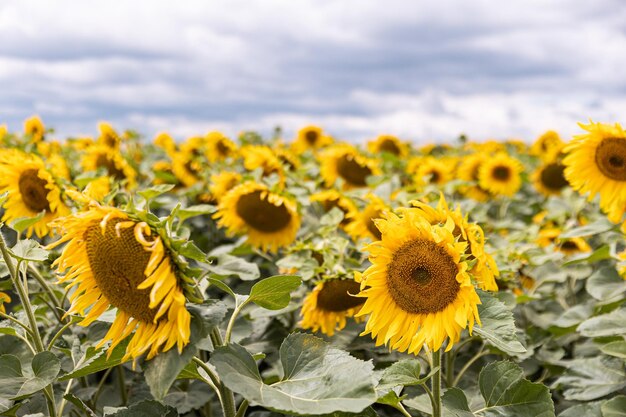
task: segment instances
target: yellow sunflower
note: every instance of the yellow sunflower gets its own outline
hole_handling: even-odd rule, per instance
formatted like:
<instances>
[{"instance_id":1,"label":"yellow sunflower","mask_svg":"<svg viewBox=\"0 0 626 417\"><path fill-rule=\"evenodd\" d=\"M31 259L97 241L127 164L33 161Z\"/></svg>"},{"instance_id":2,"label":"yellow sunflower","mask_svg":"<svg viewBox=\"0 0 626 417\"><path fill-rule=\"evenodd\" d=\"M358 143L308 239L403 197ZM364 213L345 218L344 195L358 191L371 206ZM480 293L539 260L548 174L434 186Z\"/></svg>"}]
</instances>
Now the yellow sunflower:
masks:
<instances>
[{"instance_id":1,"label":"yellow sunflower","mask_svg":"<svg viewBox=\"0 0 626 417\"><path fill-rule=\"evenodd\" d=\"M41 159L34 155L11 149L0 152L0 193L8 192L8 197L4 205L4 214L1 221L10 222L25 217L36 217L39 213L44 212L43 217L33 225L29 226L26 232L27 237L31 236L33 232L40 238L51 234L48 223L58 217L64 216L69 213L69 209L61 199L61 190L55 181L53 176Z\"/></svg>"},{"instance_id":2,"label":"yellow sunflower","mask_svg":"<svg viewBox=\"0 0 626 417\"><path fill-rule=\"evenodd\" d=\"M539 136L530 149L530 154L537 156L546 162L552 161L562 150L565 144L561 139L557 132L550 130Z\"/></svg>"},{"instance_id":3,"label":"yellow sunflower","mask_svg":"<svg viewBox=\"0 0 626 417\"><path fill-rule=\"evenodd\" d=\"M132 167L124 158L119 151L103 145L95 145L87 149L81 160L81 165L85 171L95 171L99 169L104 169L108 175L118 181L126 180L128 188L133 188L136 184L137 173Z\"/></svg>"},{"instance_id":4,"label":"yellow sunflower","mask_svg":"<svg viewBox=\"0 0 626 417\"><path fill-rule=\"evenodd\" d=\"M272 149L267 146L255 145L251 145L242 147L241 152L243 156L244 160L243 164L246 169L252 171L256 169L261 168L263 172L263 176L268 176L272 174L278 174L281 179L284 179L283 167L281 162Z\"/></svg>"},{"instance_id":5,"label":"yellow sunflower","mask_svg":"<svg viewBox=\"0 0 626 417\"><path fill-rule=\"evenodd\" d=\"M462 158L462 159L457 170L457 178L468 182L472 182L475 185L465 185L460 187L461 193L477 201L483 202L488 200L490 196L488 191L480 187L478 178L481 165L487 158L485 154L481 153L473 153Z\"/></svg>"},{"instance_id":6,"label":"yellow sunflower","mask_svg":"<svg viewBox=\"0 0 626 417\"><path fill-rule=\"evenodd\" d=\"M435 157L428 157L426 158L422 158L417 166L414 180L417 185L423 185L427 183L438 185L442 185L453 179L455 164L450 162L450 160L434 158Z\"/></svg>"},{"instance_id":7,"label":"yellow sunflower","mask_svg":"<svg viewBox=\"0 0 626 417\"><path fill-rule=\"evenodd\" d=\"M246 234L250 244L263 250L270 250L275 252L281 247L287 246L294 241L300 226L300 217L297 210L296 202L286 197L272 192L263 184L248 181L230 190L219 202L218 209L214 216L218 221L218 225L227 229L230 234L239 235Z\"/></svg>"},{"instance_id":8,"label":"yellow sunflower","mask_svg":"<svg viewBox=\"0 0 626 417\"><path fill-rule=\"evenodd\" d=\"M354 316L359 311L360 307L365 301L360 297L354 297L359 291L360 285L353 280L331 279L319 283L304 299L301 313L302 319L299 325L304 329L310 329L314 332L320 331L327 336L333 336L335 332L343 329L346 325L346 319ZM361 318L356 321L361 321Z\"/></svg>"},{"instance_id":9,"label":"yellow sunflower","mask_svg":"<svg viewBox=\"0 0 626 417\"><path fill-rule=\"evenodd\" d=\"M555 195L560 195L561 191L569 184L564 174L565 166L559 162L555 161L546 164L538 168L534 173L532 178L535 188L542 194L546 196Z\"/></svg>"},{"instance_id":10,"label":"yellow sunflower","mask_svg":"<svg viewBox=\"0 0 626 417\"><path fill-rule=\"evenodd\" d=\"M98 347L111 340L109 352L135 330L134 335L129 343L123 360L134 359L147 352L147 359L151 359L161 351L167 351L176 345L180 353L189 340L191 316L185 307L186 298L177 271L170 254L158 233L145 223L133 220L123 211L110 207L92 205L88 210L55 221L54 226L60 228L62 238L47 247L52 248L67 242L60 256L53 264L59 273L66 273L58 279L62 283L67 283L74 289L69 298L72 305L66 314L78 314L84 317L80 324L85 327L96 320L111 306L117 308L117 315L107 334L103 338Z\"/></svg>"},{"instance_id":11,"label":"yellow sunflower","mask_svg":"<svg viewBox=\"0 0 626 417\"><path fill-rule=\"evenodd\" d=\"M450 350L454 343L458 342L462 331L467 328L471 334L474 322L480 323L477 306L481 302L472 283L464 255L467 249L468 242L456 241L453 232L456 224L450 218L443 224L432 225L416 208L400 209L398 215L389 212L385 219L376 220L376 226L381 230L381 240L367 245L365 249L370 252L369 258L372 264L363 274L356 273L356 280L361 283L361 291L358 296L367 298L356 317L369 315L363 334L371 334L377 346L386 344L396 351L418 354L425 344L432 351L439 350L446 339L448 339L446 351Z\"/></svg>"},{"instance_id":12,"label":"yellow sunflower","mask_svg":"<svg viewBox=\"0 0 626 417\"><path fill-rule=\"evenodd\" d=\"M361 155L353 146L346 144L340 144L327 149L321 153L319 157L320 163L320 173L325 182L327 187L332 187L338 178L343 179L343 188L348 189L368 186L366 180L368 176L380 174L380 170L379 165L376 160Z\"/></svg>"},{"instance_id":13,"label":"yellow sunflower","mask_svg":"<svg viewBox=\"0 0 626 417\"><path fill-rule=\"evenodd\" d=\"M8 135L8 130L6 124L0 124L0 142L4 142L5 137Z\"/></svg>"},{"instance_id":14,"label":"yellow sunflower","mask_svg":"<svg viewBox=\"0 0 626 417\"><path fill-rule=\"evenodd\" d=\"M171 168L173 173L179 181L183 183L185 186L190 187L202 180L203 175L202 164L197 159L191 151L180 151L173 154Z\"/></svg>"},{"instance_id":15,"label":"yellow sunflower","mask_svg":"<svg viewBox=\"0 0 626 417\"><path fill-rule=\"evenodd\" d=\"M207 159L211 162L216 162L231 157L235 157L237 154L237 145L226 136L219 132L209 132L205 138Z\"/></svg>"},{"instance_id":16,"label":"yellow sunflower","mask_svg":"<svg viewBox=\"0 0 626 417\"><path fill-rule=\"evenodd\" d=\"M242 177L239 173L227 171L223 171L218 174L211 175L210 179L209 190L214 200L218 201L232 189L241 183Z\"/></svg>"},{"instance_id":17,"label":"yellow sunflower","mask_svg":"<svg viewBox=\"0 0 626 417\"><path fill-rule=\"evenodd\" d=\"M588 133L576 136L564 149L567 154L563 161L566 166L565 175L571 186L581 194L589 193L589 200L593 199L596 194L600 194L600 208L607 213L610 220L614 222L619 222L626 208L626 133L619 124L611 125L591 122L589 125L579 124Z\"/></svg>"},{"instance_id":18,"label":"yellow sunflower","mask_svg":"<svg viewBox=\"0 0 626 417\"><path fill-rule=\"evenodd\" d=\"M292 144L292 149L296 154L300 154L308 150L316 150L332 144L333 142L332 138L324 134L321 127L311 125L303 128L298 131L296 139Z\"/></svg>"},{"instance_id":19,"label":"yellow sunflower","mask_svg":"<svg viewBox=\"0 0 626 417\"><path fill-rule=\"evenodd\" d=\"M0 310L1 312L6 314L6 309L4 304L6 303L10 303L11 301L11 299L9 295L4 292L0 292Z\"/></svg>"},{"instance_id":20,"label":"yellow sunflower","mask_svg":"<svg viewBox=\"0 0 626 417\"><path fill-rule=\"evenodd\" d=\"M375 220L383 217L383 213L389 210L387 204L379 197L369 193L366 197L368 204L361 210L352 210L346 217L348 223L345 227L346 232L356 241L368 238L375 241L380 239L381 235L379 230L375 224Z\"/></svg>"},{"instance_id":21,"label":"yellow sunflower","mask_svg":"<svg viewBox=\"0 0 626 417\"><path fill-rule=\"evenodd\" d=\"M167 155L172 156L176 152L177 148L176 142L169 134L165 132L160 132L162 133L158 133L154 140L154 144L165 151Z\"/></svg>"},{"instance_id":22,"label":"yellow sunflower","mask_svg":"<svg viewBox=\"0 0 626 417\"><path fill-rule=\"evenodd\" d=\"M385 152L396 156L402 158L406 157L408 153L408 145L400 141L397 137L390 135L379 135L376 140L368 142L368 148L369 152L375 155Z\"/></svg>"},{"instance_id":23,"label":"yellow sunflower","mask_svg":"<svg viewBox=\"0 0 626 417\"><path fill-rule=\"evenodd\" d=\"M119 149L121 142L121 138L112 126L109 123L103 122L98 123L98 127L100 134L97 140L98 144L114 149Z\"/></svg>"},{"instance_id":24,"label":"yellow sunflower","mask_svg":"<svg viewBox=\"0 0 626 417\"><path fill-rule=\"evenodd\" d=\"M353 201L348 197L335 190L326 190L310 195L310 201L315 202L319 202L322 206L325 212L329 212L332 208L337 207L344 213L344 218L341 222L342 227L346 225L351 221L347 218L350 214L356 212L357 208Z\"/></svg>"},{"instance_id":25,"label":"yellow sunflower","mask_svg":"<svg viewBox=\"0 0 626 417\"><path fill-rule=\"evenodd\" d=\"M488 191L492 194L497 195L511 196L515 194L521 186L521 173L523 168L520 162L505 153L499 153L484 161L479 168L478 176L479 184L481 188Z\"/></svg>"},{"instance_id":26,"label":"yellow sunflower","mask_svg":"<svg viewBox=\"0 0 626 417\"><path fill-rule=\"evenodd\" d=\"M579 237L573 238L558 238L562 231L560 228L551 227L540 230L536 243L540 247L546 247L552 244L555 250L563 253L567 255L573 255L573 254L590 252L592 249L584 239Z\"/></svg>"},{"instance_id":27,"label":"yellow sunflower","mask_svg":"<svg viewBox=\"0 0 626 417\"><path fill-rule=\"evenodd\" d=\"M105 197L111 192L111 188L110 179L108 176L103 176L94 179L87 184L84 189L82 193L90 199L99 202L103 202Z\"/></svg>"},{"instance_id":28,"label":"yellow sunflower","mask_svg":"<svg viewBox=\"0 0 626 417\"><path fill-rule=\"evenodd\" d=\"M34 143L42 141L44 138L45 131L45 127L40 117L35 115L25 120L24 125L24 131L25 135L30 136L30 140Z\"/></svg>"}]
</instances>

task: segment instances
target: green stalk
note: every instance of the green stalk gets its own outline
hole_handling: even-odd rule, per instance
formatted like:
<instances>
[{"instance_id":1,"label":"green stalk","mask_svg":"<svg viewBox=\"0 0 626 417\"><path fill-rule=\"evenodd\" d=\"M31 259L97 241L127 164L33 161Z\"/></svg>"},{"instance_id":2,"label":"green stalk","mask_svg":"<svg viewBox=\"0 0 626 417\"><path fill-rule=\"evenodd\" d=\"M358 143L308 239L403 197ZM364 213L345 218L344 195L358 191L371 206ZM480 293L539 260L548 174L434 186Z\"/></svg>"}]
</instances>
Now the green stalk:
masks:
<instances>
[{"instance_id":1,"label":"green stalk","mask_svg":"<svg viewBox=\"0 0 626 417\"><path fill-rule=\"evenodd\" d=\"M220 381L219 388L222 400L222 406L224 417L236 417L236 410L235 406L234 395L232 391L226 387L224 383ZM223 346L224 342L221 336L221 334L218 328L214 327L211 331L210 336L214 347Z\"/></svg>"},{"instance_id":2,"label":"green stalk","mask_svg":"<svg viewBox=\"0 0 626 417\"><path fill-rule=\"evenodd\" d=\"M433 368L439 367L436 373L432 376L431 381L431 387L433 398L432 396L433 417L441 417L441 352L438 348L438 350L432 352L432 364Z\"/></svg>"}]
</instances>

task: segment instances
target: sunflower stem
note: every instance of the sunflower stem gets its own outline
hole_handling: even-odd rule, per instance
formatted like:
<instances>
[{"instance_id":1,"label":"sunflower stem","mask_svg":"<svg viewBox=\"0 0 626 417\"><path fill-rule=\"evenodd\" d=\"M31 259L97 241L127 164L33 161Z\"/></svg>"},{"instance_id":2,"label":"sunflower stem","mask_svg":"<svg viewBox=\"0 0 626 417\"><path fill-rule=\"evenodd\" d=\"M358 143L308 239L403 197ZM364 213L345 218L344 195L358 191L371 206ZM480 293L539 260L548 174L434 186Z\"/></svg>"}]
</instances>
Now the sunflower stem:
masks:
<instances>
[{"instance_id":1,"label":"sunflower stem","mask_svg":"<svg viewBox=\"0 0 626 417\"><path fill-rule=\"evenodd\" d=\"M118 365L117 369L118 381L121 397L123 407L128 405L128 393L126 388L125 375L124 369L122 365Z\"/></svg>"},{"instance_id":2,"label":"sunflower stem","mask_svg":"<svg viewBox=\"0 0 626 417\"><path fill-rule=\"evenodd\" d=\"M240 405L235 417L244 417L247 410L249 404L247 400L245 398Z\"/></svg>"},{"instance_id":3,"label":"sunflower stem","mask_svg":"<svg viewBox=\"0 0 626 417\"><path fill-rule=\"evenodd\" d=\"M234 325L236 319L243 308L247 303L245 301L236 306L229 320L226 330L224 339L225 343L229 343L231 338L232 332Z\"/></svg>"},{"instance_id":4,"label":"sunflower stem","mask_svg":"<svg viewBox=\"0 0 626 417\"><path fill-rule=\"evenodd\" d=\"M440 349L432 352L432 366L436 368L437 367L439 368L431 378L432 402L433 413L432 416L435 417L441 417L441 353Z\"/></svg>"},{"instance_id":5,"label":"sunflower stem","mask_svg":"<svg viewBox=\"0 0 626 417\"><path fill-rule=\"evenodd\" d=\"M7 314L0 311L0 317L1 317L10 321L18 325L24 329L31 337L34 337L32 330L26 324L11 316Z\"/></svg>"},{"instance_id":6,"label":"sunflower stem","mask_svg":"<svg viewBox=\"0 0 626 417\"><path fill-rule=\"evenodd\" d=\"M71 320L70 322L66 323L53 337L48 344L47 350L51 350L54 346L54 344L58 338L62 335L62 333L70 327L73 323Z\"/></svg>"},{"instance_id":7,"label":"sunflower stem","mask_svg":"<svg viewBox=\"0 0 626 417\"><path fill-rule=\"evenodd\" d=\"M226 387L224 383L220 381L219 388L220 393L221 397L221 403L223 411L224 417L235 417L236 413L234 395L232 391ZM225 345L220 332L219 328L213 327L210 336L214 347L222 346Z\"/></svg>"},{"instance_id":8,"label":"sunflower stem","mask_svg":"<svg viewBox=\"0 0 626 417\"><path fill-rule=\"evenodd\" d=\"M445 377L446 387L450 388L452 385L454 373L455 352L449 351L444 353L445 357Z\"/></svg>"}]
</instances>

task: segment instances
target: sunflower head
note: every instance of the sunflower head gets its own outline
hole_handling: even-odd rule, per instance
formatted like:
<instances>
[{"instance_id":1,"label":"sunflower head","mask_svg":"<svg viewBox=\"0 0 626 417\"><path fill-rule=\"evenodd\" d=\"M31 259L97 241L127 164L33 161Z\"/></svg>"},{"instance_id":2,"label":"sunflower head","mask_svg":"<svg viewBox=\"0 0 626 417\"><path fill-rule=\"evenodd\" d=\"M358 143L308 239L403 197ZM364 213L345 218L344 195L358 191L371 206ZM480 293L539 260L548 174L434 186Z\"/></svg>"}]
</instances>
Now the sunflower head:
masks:
<instances>
[{"instance_id":1,"label":"sunflower head","mask_svg":"<svg viewBox=\"0 0 626 417\"><path fill-rule=\"evenodd\" d=\"M282 181L284 180L284 169L281 161L270 147L262 145L249 145L244 147L241 150L244 160L244 167L248 170L252 171L259 168L262 169L262 176L266 177L276 173Z\"/></svg>"},{"instance_id":2,"label":"sunflower head","mask_svg":"<svg viewBox=\"0 0 626 417\"><path fill-rule=\"evenodd\" d=\"M310 196L310 201L317 202L321 204L325 212L329 212L335 207L339 208L344 213L344 217L340 225L345 226L350 222L349 217L353 217L357 210L355 203L350 198L335 190L324 190L326 191L321 191Z\"/></svg>"},{"instance_id":3,"label":"sunflower head","mask_svg":"<svg viewBox=\"0 0 626 417\"><path fill-rule=\"evenodd\" d=\"M359 292L360 285L352 279L330 279L321 282L308 294L304 300L301 312L302 320L299 326L304 329L310 329L314 332L320 331L327 336L333 336L335 331L342 330L346 325L346 319L352 317L357 313L365 301L363 298L354 296Z\"/></svg>"},{"instance_id":4,"label":"sunflower head","mask_svg":"<svg viewBox=\"0 0 626 417\"><path fill-rule=\"evenodd\" d=\"M136 184L137 173L118 150L101 145L94 145L86 150L81 162L83 168L87 171L93 171L102 170L110 177L118 181L126 181L128 187L133 188Z\"/></svg>"},{"instance_id":5,"label":"sunflower head","mask_svg":"<svg viewBox=\"0 0 626 417\"><path fill-rule=\"evenodd\" d=\"M367 177L374 175L378 175L380 171L379 165L376 160L361 155L353 146L346 144L341 144L332 147L321 153L319 157L320 163L320 173L325 182L327 187L332 187L338 179L342 180L344 189L358 188L367 186Z\"/></svg>"},{"instance_id":6,"label":"sunflower head","mask_svg":"<svg viewBox=\"0 0 626 417\"><path fill-rule=\"evenodd\" d=\"M444 159L431 157L421 158L421 159L415 170L416 170L414 178L415 183L420 186L427 183L437 185L442 185L453 179L455 165L449 161Z\"/></svg>"},{"instance_id":7,"label":"sunflower head","mask_svg":"<svg viewBox=\"0 0 626 417\"><path fill-rule=\"evenodd\" d=\"M292 144L292 149L296 154L300 154L308 150L317 150L326 146L330 145L333 141L331 137L325 135L321 127L312 125L304 127L297 132L297 136L295 140Z\"/></svg>"},{"instance_id":8,"label":"sunflower head","mask_svg":"<svg viewBox=\"0 0 626 417\"><path fill-rule=\"evenodd\" d=\"M382 218L384 213L389 210L388 205L379 197L373 194L366 195L366 203L365 207L361 209L353 210L346 215L346 220L348 223L345 227L346 232L356 241L363 239L369 239L375 241L381 239L381 234L379 229L376 225L376 219Z\"/></svg>"},{"instance_id":9,"label":"sunflower head","mask_svg":"<svg viewBox=\"0 0 626 417\"><path fill-rule=\"evenodd\" d=\"M99 136L97 142L102 145L106 147L114 149L118 149L121 143L121 139L119 135L112 126L112 125L106 122L100 122L98 125L99 132Z\"/></svg>"},{"instance_id":10,"label":"sunflower head","mask_svg":"<svg viewBox=\"0 0 626 417\"><path fill-rule=\"evenodd\" d=\"M66 314L77 314L84 317L81 325L88 326L111 306L117 309L116 318L99 345L112 341L109 352L134 331L134 335L128 345L124 359L136 358L147 352L148 359L175 346L181 351L190 339L190 315L185 306L185 293L187 289L183 283L183 270L158 230L144 222L137 220L124 211L110 207L91 205L87 211L80 212L58 220L52 224L62 232L62 237L48 248L53 248L66 242L61 254L52 265L61 275L60 282L68 284L73 290L69 296L71 307Z\"/></svg>"},{"instance_id":11,"label":"sunflower head","mask_svg":"<svg viewBox=\"0 0 626 417\"><path fill-rule=\"evenodd\" d=\"M238 173L229 171L223 171L218 174L211 175L210 179L209 190L213 199L218 201L224 196L232 189L236 186L240 184L242 180L242 176Z\"/></svg>"},{"instance_id":12,"label":"sunflower head","mask_svg":"<svg viewBox=\"0 0 626 417\"><path fill-rule=\"evenodd\" d=\"M45 131L45 127L40 117L35 115L25 120L24 125L24 131L25 135L29 136L31 142L36 143L41 141L44 139Z\"/></svg>"},{"instance_id":13,"label":"sunflower head","mask_svg":"<svg viewBox=\"0 0 626 417\"><path fill-rule=\"evenodd\" d=\"M172 154L172 171L176 178L187 187L190 187L202 180L204 174L201 163L198 158L193 152L187 151L180 151Z\"/></svg>"},{"instance_id":14,"label":"sunflower head","mask_svg":"<svg viewBox=\"0 0 626 417\"><path fill-rule=\"evenodd\" d=\"M220 200L218 209L214 216L218 221L218 225L227 229L230 234L239 235L247 235L248 241L252 246L275 252L281 247L287 246L294 241L300 225L300 217L297 210L297 203L289 198L271 191L266 185L249 181L239 185L232 189Z\"/></svg>"},{"instance_id":15,"label":"sunflower head","mask_svg":"<svg viewBox=\"0 0 626 417\"><path fill-rule=\"evenodd\" d=\"M379 135L376 140L368 142L368 151L372 154L377 155L382 153L386 153L394 155L398 157L405 157L408 153L408 146L400 141L397 137L390 135Z\"/></svg>"},{"instance_id":16,"label":"sunflower head","mask_svg":"<svg viewBox=\"0 0 626 417\"><path fill-rule=\"evenodd\" d=\"M479 322L477 306L480 302L471 280L465 255L469 243L457 241L453 234L456 225L452 219L433 225L424 217L418 208L400 209L399 214L389 213L382 219L375 221L381 233L381 240L370 244L366 248L370 253L369 258L372 264L363 274L357 274L355 279L361 283L360 297L367 298L357 316L370 314L363 334L371 334L377 345L388 344L392 349L417 354L425 344L433 351L440 349L444 341L448 340L447 351L460 339L461 331L467 327L471 333L474 322Z\"/></svg>"},{"instance_id":17,"label":"sunflower head","mask_svg":"<svg viewBox=\"0 0 626 417\"><path fill-rule=\"evenodd\" d=\"M484 161L481 165L478 171L478 178L480 187L494 195L512 196L518 191L522 184L521 175L523 168L519 161L505 153L499 153Z\"/></svg>"},{"instance_id":18,"label":"sunflower head","mask_svg":"<svg viewBox=\"0 0 626 417\"><path fill-rule=\"evenodd\" d=\"M530 148L530 154L540 157L543 161L548 162L554 160L557 155L561 152L565 144L561 139L557 132L551 130L544 133L540 136L537 139Z\"/></svg>"},{"instance_id":19,"label":"sunflower head","mask_svg":"<svg viewBox=\"0 0 626 417\"><path fill-rule=\"evenodd\" d=\"M4 304L6 303L10 303L11 302L11 298L10 297L7 293L3 292L0 292L0 312L7 314L6 313L6 309Z\"/></svg>"},{"instance_id":20,"label":"sunflower head","mask_svg":"<svg viewBox=\"0 0 626 417\"><path fill-rule=\"evenodd\" d=\"M167 154L171 156L176 152L177 146L175 141L172 136L165 132L162 132L157 134L154 140L154 144L158 147L164 150Z\"/></svg>"},{"instance_id":21,"label":"sunflower head","mask_svg":"<svg viewBox=\"0 0 626 417\"><path fill-rule=\"evenodd\" d=\"M206 157L211 162L216 162L231 157L235 157L237 153L237 145L222 133L214 131L207 134L205 138L206 148Z\"/></svg>"},{"instance_id":22,"label":"sunflower head","mask_svg":"<svg viewBox=\"0 0 626 417\"><path fill-rule=\"evenodd\" d=\"M564 174L565 166L559 162L555 161L546 164L538 168L533 175L533 183L536 189L545 196L556 195L560 195L561 191L569 184Z\"/></svg>"}]
</instances>

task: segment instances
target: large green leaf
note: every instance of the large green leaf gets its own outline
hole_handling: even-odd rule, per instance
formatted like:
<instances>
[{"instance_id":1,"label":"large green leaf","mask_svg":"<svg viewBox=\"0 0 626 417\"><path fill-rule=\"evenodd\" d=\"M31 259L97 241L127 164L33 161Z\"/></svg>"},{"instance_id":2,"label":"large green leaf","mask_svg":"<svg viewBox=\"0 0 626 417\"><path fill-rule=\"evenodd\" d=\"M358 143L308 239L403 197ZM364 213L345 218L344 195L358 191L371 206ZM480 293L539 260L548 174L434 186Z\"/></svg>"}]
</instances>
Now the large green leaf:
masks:
<instances>
[{"instance_id":1,"label":"large green leaf","mask_svg":"<svg viewBox=\"0 0 626 417\"><path fill-rule=\"evenodd\" d=\"M581 323L577 329L583 336L590 337L598 337L622 335L626 335L626 308L622 308L612 311L612 312L591 318Z\"/></svg>"},{"instance_id":2,"label":"large green leaf","mask_svg":"<svg viewBox=\"0 0 626 417\"><path fill-rule=\"evenodd\" d=\"M153 400L146 400L132 405L126 408L120 408L109 414L105 408L104 417L177 417L178 414L175 408L165 405Z\"/></svg>"},{"instance_id":3,"label":"large green leaf","mask_svg":"<svg viewBox=\"0 0 626 417\"><path fill-rule=\"evenodd\" d=\"M571 229L566 232L562 234L558 237L562 239L567 238L572 238L579 237L590 236L606 232L615 228L616 227L613 223L609 222L606 218L603 217L598 220L590 224L583 226Z\"/></svg>"},{"instance_id":4,"label":"large green leaf","mask_svg":"<svg viewBox=\"0 0 626 417\"><path fill-rule=\"evenodd\" d=\"M16 399L30 395L42 389L54 381L60 370L60 362L56 356L47 350L34 356L30 364L22 364L16 356L7 354L0 356L0 398L5 399Z\"/></svg>"},{"instance_id":5,"label":"large green leaf","mask_svg":"<svg viewBox=\"0 0 626 417\"><path fill-rule=\"evenodd\" d=\"M449 388L444 394L442 398L442 403L447 415L449 415L452 417L474 417L474 415L471 411L469 406L468 401L464 393L461 389L457 388Z\"/></svg>"},{"instance_id":6,"label":"large green leaf","mask_svg":"<svg viewBox=\"0 0 626 417\"><path fill-rule=\"evenodd\" d=\"M617 296L626 291L626 281L619 275L614 267L604 266L592 274L586 281L586 291L593 297L598 300L603 301L608 300Z\"/></svg>"},{"instance_id":7,"label":"large green leaf","mask_svg":"<svg viewBox=\"0 0 626 417\"><path fill-rule=\"evenodd\" d=\"M600 402L591 402L587 403L581 404L568 408L561 413L557 417L603 417L600 408Z\"/></svg>"},{"instance_id":8,"label":"large green leaf","mask_svg":"<svg viewBox=\"0 0 626 417\"><path fill-rule=\"evenodd\" d=\"M626 417L626 396L620 395L609 400L601 405L602 417Z\"/></svg>"},{"instance_id":9,"label":"large green leaf","mask_svg":"<svg viewBox=\"0 0 626 417\"><path fill-rule=\"evenodd\" d=\"M620 359L600 356L599 357L575 359L567 363L568 368L564 375L558 378L555 385L563 389L564 397L570 400L587 401L597 399L619 390L626 386L626 374L624 371L624 361Z\"/></svg>"},{"instance_id":10,"label":"large green leaf","mask_svg":"<svg viewBox=\"0 0 626 417\"><path fill-rule=\"evenodd\" d=\"M86 376L118 365L122 363L122 359L125 353L129 340L125 340L114 348L110 355L103 348L95 349L93 346L88 348L85 354L85 358L78 367L77 367L69 373L62 376L59 380L63 381L75 378Z\"/></svg>"},{"instance_id":11,"label":"large green leaf","mask_svg":"<svg viewBox=\"0 0 626 417\"><path fill-rule=\"evenodd\" d=\"M228 254L221 254L212 258L212 263L206 267L207 269L214 274L225 277L235 275L241 279L247 281L255 280L260 277L260 273L257 263L249 262L242 258Z\"/></svg>"},{"instance_id":12,"label":"large green leaf","mask_svg":"<svg viewBox=\"0 0 626 417\"><path fill-rule=\"evenodd\" d=\"M218 348L213 352L210 362L215 366L219 376L229 389L240 394L251 402L273 410L300 415L321 415L339 411L356 413L361 411L376 401L373 377L373 366L371 362L366 362L353 358L346 352L332 347L321 339L307 334L296 333L288 336L282 344L280 350L280 360L284 373L280 381L269 386L263 382L253 357L241 346L233 343Z\"/></svg>"},{"instance_id":13,"label":"large green leaf","mask_svg":"<svg viewBox=\"0 0 626 417\"><path fill-rule=\"evenodd\" d=\"M483 339L504 352L510 354L517 354L526 352L525 347L521 344L516 335L516 330L512 312L507 308L505 304L487 292L479 291L479 294L482 304L478 306L478 312L483 326L474 325L473 331Z\"/></svg>"},{"instance_id":14,"label":"large green leaf","mask_svg":"<svg viewBox=\"0 0 626 417\"><path fill-rule=\"evenodd\" d=\"M616 341L610 342L602 346L600 346L600 350L604 353L608 355L621 358L626 359L626 340Z\"/></svg>"},{"instance_id":15,"label":"large green leaf","mask_svg":"<svg viewBox=\"0 0 626 417\"><path fill-rule=\"evenodd\" d=\"M286 307L291 299L290 293L301 285L301 281L300 277L291 275L276 275L262 280L255 284L251 290L248 301L253 302L261 307L271 310L278 310Z\"/></svg>"},{"instance_id":16,"label":"large green leaf","mask_svg":"<svg viewBox=\"0 0 626 417\"><path fill-rule=\"evenodd\" d=\"M33 261L40 262L48 259L48 252L36 241L30 239L26 239L18 242L16 244L11 250L16 259L24 261Z\"/></svg>"}]
</instances>

